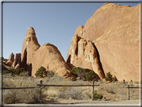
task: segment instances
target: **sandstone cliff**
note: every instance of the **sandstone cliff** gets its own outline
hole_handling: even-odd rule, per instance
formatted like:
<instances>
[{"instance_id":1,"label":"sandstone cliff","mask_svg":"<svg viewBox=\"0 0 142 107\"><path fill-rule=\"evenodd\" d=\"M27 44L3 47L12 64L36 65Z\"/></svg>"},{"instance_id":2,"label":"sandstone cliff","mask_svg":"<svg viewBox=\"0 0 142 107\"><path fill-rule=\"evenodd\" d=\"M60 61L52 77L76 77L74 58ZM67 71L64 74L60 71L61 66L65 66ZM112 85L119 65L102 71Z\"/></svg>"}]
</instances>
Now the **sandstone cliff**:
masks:
<instances>
[{"instance_id":1,"label":"sandstone cliff","mask_svg":"<svg viewBox=\"0 0 142 107\"><path fill-rule=\"evenodd\" d=\"M65 78L72 79L70 80L75 80L75 77L71 74L70 69L70 68L66 63L57 47L49 43L45 43L44 45L40 46L37 40L36 35L34 28L30 27L27 30L27 31L23 44L21 56L21 67L23 67L28 71L29 71L32 76L35 76L36 71L42 66L45 67L47 72L49 71L53 71L56 74Z\"/></svg>"},{"instance_id":2,"label":"sandstone cliff","mask_svg":"<svg viewBox=\"0 0 142 107\"><path fill-rule=\"evenodd\" d=\"M112 3L105 3L104 5L97 9L97 10L86 22L85 26L79 26L76 30L73 37L67 56L67 62L70 56L70 63L74 65L74 66L78 66L86 68L86 64L88 66L87 67L94 70L92 61L89 62L90 64L85 60L85 56L83 56L83 51L84 53L87 48L83 48L85 41L90 41L95 44L96 48L98 51L101 64L105 74L108 72L110 72L118 78L121 82L124 78L127 81L133 80L134 81L139 81L139 29L140 25L139 16L139 10L140 4L137 5L133 7L126 5L123 6ZM79 41L75 39L77 35L79 38L83 38L83 40ZM96 69L95 72L97 73ZM75 43L72 42L77 42ZM79 62L77 61L80 60Z\"/></svg>"}]
</instances>

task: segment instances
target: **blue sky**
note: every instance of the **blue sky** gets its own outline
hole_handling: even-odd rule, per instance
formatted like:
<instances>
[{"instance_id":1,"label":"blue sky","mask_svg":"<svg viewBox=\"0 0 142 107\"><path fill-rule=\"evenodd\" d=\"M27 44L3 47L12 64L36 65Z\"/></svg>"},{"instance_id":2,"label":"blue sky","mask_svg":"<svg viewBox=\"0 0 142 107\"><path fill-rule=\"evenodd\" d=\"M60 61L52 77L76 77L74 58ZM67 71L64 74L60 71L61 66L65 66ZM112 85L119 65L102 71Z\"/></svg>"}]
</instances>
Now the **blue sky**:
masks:
<instances>
[{"instance_id":1,"label":"blue sky","mask_svg":"<svg viewBox=\"0 0 142 107\"><path fill-rule=\"evenodd\" d=\"M13 51L14 55L16 53L21 53L23 41L28 27L32 26L35 30L36 34L36 36L40 45L42 45L45 43L51 43L55 45L59 50L66 61L66 59L67 53L73 36L76 29L79 25L83 25L84 26L86 22L94 13L98 8L104 4L105 3L3 3L3 57L5 58L9 58L9 56ZM139 3L117 3L117 4L134 6L138 4Z\"/></svg>"}]
</instances>

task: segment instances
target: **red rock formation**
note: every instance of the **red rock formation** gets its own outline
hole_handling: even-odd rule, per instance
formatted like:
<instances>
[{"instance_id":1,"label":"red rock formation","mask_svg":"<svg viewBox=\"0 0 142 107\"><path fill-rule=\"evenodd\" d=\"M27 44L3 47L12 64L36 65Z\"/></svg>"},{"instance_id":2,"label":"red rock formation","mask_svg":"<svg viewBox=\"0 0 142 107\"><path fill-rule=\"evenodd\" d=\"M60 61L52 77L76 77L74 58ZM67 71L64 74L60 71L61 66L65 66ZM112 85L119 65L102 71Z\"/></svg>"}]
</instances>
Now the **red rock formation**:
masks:
<instances>
[{"instance_id":1,"label":"red rock formation","mask_svg":"<svg viewBox=\"0 0 142 107\"><path fill-rule=\"evenodd\" d=\"M71 43L70 47L68 51L67 59L67 63L70 63L78 67L82 67L83 68L93 70L102 80L105 77L103 72L100 66L96 49L94 45L91 41L86 41L85 39L81 38L77 35L74 35L74 36Z\"/></svg>"},{"instance_id":2,"label":"red rock formation","mask_svg":"<svg viewBox=\"0 0 142 107\"><path fill-rule=\"evenodd\" d=\"M13 64L12 63L12 67L16 69L20 68L21 58L21 53L16 53Z\"/></svg>"},{"instance_id":3,"label":"red rock formation","mask_svg":"<svg viewBox=\"0 0 142 107\"><path fill-rule=\"evenodd\" d=\"M112 75L116 75L117 79L122 81L124 79L127 81L133 80L134 81L139 81L139 29L140 25L139 16L139 10L140 4L137 5L133 7L127 5L123 6L111 3L105 3L104 5L99 8L98 9L87 21L84 27L83 26L79 26L76 30L72 40L71 45L68 52L67 59L68 61L69 56L71 53L69 52L72 52L70 63L76 65L74 66L84 66L86 65L81 65L81 62L77 64L73 63L78 61L78 59L83 55L81 54L83 50L79 50L77 59L74 58L76 54L72 51L70 51L71 47L75 52L74 48L77 46L75 43L73 47L72 44L73 41L76 36L77 35L87 41L88 40L92 41L95 45L98 51L100 57L100 61L102 65L105 75L108 71L112 73ZM83 64L84 63L88 61L82 60ZM91 65L89 69L92 69ZM83 48L81 47L81 45L79 49ZM79 46L79 42L78 44L78 48Z\"/></svg>"},{"instance_id":4,"label":"red rock formation","mask_svg":"<svg viewBox=\"0 0 142 107\"><path fill-rule=\"evenodd\" d=\"M65 62L60 52L57 48L57 47L49 43L45 43L44 45L40 46L38 42L36 37L35 30L31 27L30 26L27 30L27 31L23 44L21 56L21 67L24 67L26 70L30 72L32 76L35 76L36 71L42 66L45 67L47 72L49 71L53 71L56 74L63 77L73 80L75 80L75 77L71 74L70 69L70 68Z\"/></svg>"},{"instance_id":5,"label":"red rock formation","mask_svg":"<svg viewBox=\"0 0 142 107\"><path fill-rule=\"evenodd\" d=\"M9 58L7 62L5 64L9 66L12 66L12 64L14 60L14 54L12 52L9 56Z\"/></svg>"}]
</instances>

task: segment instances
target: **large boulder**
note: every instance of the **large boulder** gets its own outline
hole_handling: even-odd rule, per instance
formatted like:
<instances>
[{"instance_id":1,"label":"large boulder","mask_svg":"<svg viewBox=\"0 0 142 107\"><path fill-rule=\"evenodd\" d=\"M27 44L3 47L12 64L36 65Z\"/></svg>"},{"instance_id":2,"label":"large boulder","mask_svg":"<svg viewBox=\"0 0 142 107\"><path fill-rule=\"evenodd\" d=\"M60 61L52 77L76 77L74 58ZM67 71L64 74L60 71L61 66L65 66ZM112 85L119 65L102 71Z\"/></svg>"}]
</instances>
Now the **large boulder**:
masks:
<instances>
[{"instance_id":1,"label":"large boulder","mask_svg":"<svg viewBox=\"0 0 142 107\"><path fill-rule=\"evenodd\" d=\"M30 27L27 30L27 31L23 44L21 56L21 67L24 67L26 71L29 71L32 76L35 76L36 71L42 66L45 67L47 72L49 71L53 71L56 74L60 76L68 79L75 80L75 77L71 74L70 70L71 70L69 66L66 63L57 47L49 43L45 43L44 45L40 46L37 40L36 35L34 28Z\"/></svg>"},{"instance_id":2,"label":"large boulder","mask_svg":"<svg viewBox=\"0 0 142 107\"><path fill-rule=\"evenodd\" d=\"M126 5L122 6L117 4L111 3L105 3L104 5L97 9L97 10L86 22L85 26L80 26L77 28L73 37L74 39L78 34L78 37L83 38L87 41L89 40L93 42L97 49L99 54L100 61L105 74L109 71L112 75L116 75L117 79L122 81L124 79L127 81L133 80L134 81L139 81L139 32L140 22L139 17L140 9L140 4L137 5L133 7ZM70 62L76 66L78 66L78 64L74 64L78 60L72 60L72 58L74 59L76 53L72 53L71 59ZM76 41L78 40L71 41L71 45L70 47L75 48L77 44L74 44L74 46L72 46L72 42ZM82 56L81 52L84 50L80 50L78 54L78 58ZM70 48L69 49L67 57L67 61L70 54ZM91 65L89 69L92 69Z\"/></svg>"}]
</instances>

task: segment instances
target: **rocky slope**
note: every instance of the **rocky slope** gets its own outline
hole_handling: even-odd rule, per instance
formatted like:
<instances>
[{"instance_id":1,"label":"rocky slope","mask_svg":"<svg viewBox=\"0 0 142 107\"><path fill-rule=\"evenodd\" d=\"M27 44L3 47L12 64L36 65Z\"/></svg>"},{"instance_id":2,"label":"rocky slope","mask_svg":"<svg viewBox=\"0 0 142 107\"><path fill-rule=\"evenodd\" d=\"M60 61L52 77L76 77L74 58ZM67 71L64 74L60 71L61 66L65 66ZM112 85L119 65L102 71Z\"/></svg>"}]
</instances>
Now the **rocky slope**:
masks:
<instances>
[{"instance_id":1,"label":"rocky slope","mask_svg":"<svg viewBox=\"0 0 142 107\"><path fill-rule=\"evenodd\" d=\"M110 72L117 77L118 80L122 80L124 79L127 81L133 80L134 81L139 81L139 29L140 25L139 16L139 10L140 4L137 5L133 7L126 5L123 6L112 3L105 3L104 5L97 9L97 10L86 22L85 26L79 26L76 30L73 37L67 56L67 63L70 56L71 57L69 62L75 66L87 67L86 66L84 63L88 63L89 62L85 60L85 56L82 56L82 52L84 52L84 48L82 48L80 44L82 42L73 39L77 36L80 38L83 38L83 41L90 41L95 44L97 51L98 49L98 54L105 74L108 72ZM92 66L95 65L91 63L86 65L89 68L94 70ZM80 59L83 59L78 64L78 59L82 58ZM76 44L72 43L76 41L77 41ZM76 53L72 51L77 51ZM83 47L84 43L82 43ZM77 49L79 50L74 50Z\"/></svg>"}]
</instances>

